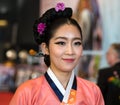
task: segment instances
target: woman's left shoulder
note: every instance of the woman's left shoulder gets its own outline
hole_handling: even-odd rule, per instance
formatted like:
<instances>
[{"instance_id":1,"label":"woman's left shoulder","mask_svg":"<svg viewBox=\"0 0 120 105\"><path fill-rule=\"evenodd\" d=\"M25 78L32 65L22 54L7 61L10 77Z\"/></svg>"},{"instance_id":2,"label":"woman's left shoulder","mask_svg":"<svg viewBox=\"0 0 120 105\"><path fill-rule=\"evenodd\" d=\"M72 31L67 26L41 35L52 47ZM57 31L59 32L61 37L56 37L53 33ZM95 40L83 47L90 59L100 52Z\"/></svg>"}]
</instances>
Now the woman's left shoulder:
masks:
<instances>
[{"instance_id":1,"label":"woman's left shoulder","mask_svg":"<svg viewBox=\"0 0 120 105\"><path fill-rule=\"evenodd\" d=\"M77 77L77 81L78 85L83 85L84 87L93 88L93 87L98 88L98 85L97 87L96 83L93 82L86 79L82 79L84 78Z\"/></svg>"}]
</instances>

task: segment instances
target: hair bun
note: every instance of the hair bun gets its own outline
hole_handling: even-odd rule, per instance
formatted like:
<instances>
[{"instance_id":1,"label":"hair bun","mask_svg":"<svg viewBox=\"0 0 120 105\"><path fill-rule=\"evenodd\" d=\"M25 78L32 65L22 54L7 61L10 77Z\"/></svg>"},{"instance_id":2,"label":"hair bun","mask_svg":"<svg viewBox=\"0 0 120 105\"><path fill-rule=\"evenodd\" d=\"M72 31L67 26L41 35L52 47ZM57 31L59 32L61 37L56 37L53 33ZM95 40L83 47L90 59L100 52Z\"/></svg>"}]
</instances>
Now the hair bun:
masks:
<instances>
[{"instance_id":1,"label":"hair bun","mask_svg":"<svg viewBox=\"0 0 120 105\"><path fill-rule=\"evenodd\" d=\"M48 10L43 14L42 18L43 17L42 21L44 21L46 23L54 20L58 18L62 18L60 17L64 18L63 17L67 18L71 18L72 14L72 9L70 8L65 8L65 10L63 11L57 11L59 12L55 11L55 8L52 8Z\"/></svg>"},{"instance_id":2,"label":"hair bun","mask_svg":"<svg viewBox=\"0 0 120 105\"><path fill-rule=\"evenodd\" d=\"M72 9L68 7L66 9L64 6L63 10L60 10L56 11L56 8L52 8L46 11L39 19L35 21L33 28L34 35L35 41L38 43L36 44L40 44L45 41L45 37L46 37L45 33L47 29L47 27L49 27L50 26L52 22L59 18L71 18L72 14ZM44 24L47 26L44 28L45 29L41 31L43 32L39 32L38 29L38 25L40 24Z\"/></svg>"}]
</instances>

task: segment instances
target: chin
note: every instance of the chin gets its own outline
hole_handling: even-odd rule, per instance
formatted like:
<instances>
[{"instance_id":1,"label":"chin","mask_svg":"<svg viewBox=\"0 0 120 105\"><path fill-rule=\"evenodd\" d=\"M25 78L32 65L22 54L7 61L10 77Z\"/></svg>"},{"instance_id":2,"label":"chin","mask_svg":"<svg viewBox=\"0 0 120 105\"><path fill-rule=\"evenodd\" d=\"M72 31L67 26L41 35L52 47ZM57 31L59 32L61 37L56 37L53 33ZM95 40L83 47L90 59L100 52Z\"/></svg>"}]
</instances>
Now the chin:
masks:
<instances>
[{"instance_id":1,"label":"chin","mask_svg":"<svg viewBox=\"0 0 120 105\"><path fill-rule=\"evenodd\" d=\"M72 68L64 68L63 70L67 72L69 72L73 71L74 67Z\"/></svg>"}]
</instances>

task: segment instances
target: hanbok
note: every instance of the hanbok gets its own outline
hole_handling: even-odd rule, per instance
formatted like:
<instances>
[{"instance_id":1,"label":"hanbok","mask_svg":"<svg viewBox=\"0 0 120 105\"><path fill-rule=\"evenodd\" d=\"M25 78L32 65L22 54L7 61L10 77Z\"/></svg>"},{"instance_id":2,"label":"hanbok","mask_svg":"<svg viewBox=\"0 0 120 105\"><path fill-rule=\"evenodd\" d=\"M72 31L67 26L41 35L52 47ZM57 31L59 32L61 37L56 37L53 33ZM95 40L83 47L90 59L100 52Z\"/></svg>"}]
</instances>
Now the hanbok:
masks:
<instances>
[{"instance_id":1,"label":"hanbok","mask_svg":"<svg viewBox=\"0 0 120 105\"><path fill-rule=\"evenodd\" d=\"M91 82L75 76L73 71L69 81L66 89L64 89L62 85L54 74L50 68L48 68L47 72L42 76L38 78L27 81L21 85L19 86L14 95L9 105L104 105L104 101L100 90L97 86L97 85Z\"/></svg>"}]
</instances>

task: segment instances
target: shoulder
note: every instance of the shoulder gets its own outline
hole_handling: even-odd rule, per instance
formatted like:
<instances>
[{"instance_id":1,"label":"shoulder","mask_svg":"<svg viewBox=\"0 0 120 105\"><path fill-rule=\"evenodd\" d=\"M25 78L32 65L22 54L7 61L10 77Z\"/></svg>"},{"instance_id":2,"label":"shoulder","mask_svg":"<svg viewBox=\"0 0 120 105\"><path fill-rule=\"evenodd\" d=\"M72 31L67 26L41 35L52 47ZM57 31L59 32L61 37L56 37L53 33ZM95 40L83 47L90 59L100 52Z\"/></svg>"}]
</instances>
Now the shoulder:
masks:
<instances>
[{"instance_id":1,"label":"shoulder","mask_svg":"<svg viewBox=\"0 0 120 105\"><path fill-rule=\"evenodd\" d=\"M84 97L86 99L88 100L84 100L87 102L89 100L88 104L89 102L89 104L92 103L95 105L104 105L103 97L100 89L95 83L84 79L78 77L77 80L78 81L77 88L78 88L77 91L79 95L85 95L81 97Z\"/></svg>"},{"instance_id":2,"label":"shoulder","mask_svg":"<svg viewBox=\"0 0 120 105\"><path fill-rule=\"evenodd\" d=\"M41 77L34 79L29 80L21 84L17 89L10 103L10 105L16 105L14 104L19 105L29 105L37 99L36 97L39 93L41 90L42 85L45 80L44 76L41 76ZM30 100L25 100L28 99Z\"/></svg>"},{"instance_id":3,"label":"shoulder","mask_svg":"<svg viewBox=\"0 0 120 105\"><path fill-rule=\"evenodd\" d=\"M77 77L78 84L82 85L83 87L90 88L92 89L93 87L98 88L98 87L95 83L88 80Z\"/></svg>"},{"instance_id":4,"label":"shoulder","mask_svg":"<svg viewBox=\"0 0 120 105\"><path fill-rule=\"evenodd\" d=\"M44 76L41 76L41 77L29 80L21 84L17 89L18 93L19 91L24 92L27 90L28 93L30 91L31 93L31 91L36 89L41 86L42 86L42 84L44 80Z\"/></svg>"},{"instance_id":5,"label":"shoulder","mask_svg":"<svg viewBox=\"0 0 120 105\"><path fill-rule=\"evenodd\" d=\"M96 97L97 95L101 95L102 94L100 88L97 86L99 85L97 85L93 82L83 79L78 77L77 79L78 83L77 86L78 84L78 88L79 90L77 91L82 91L83 94L90 94L90 92L92 96ZM87 91L87 92L86 93L86 91Z\"/></svg>"},{"instance_id":6,"label":"shoulder","mask_svg":"<svg viewBox=\"0 0 120 105\"><path fill-rule=\"evenodd\" d=\"M98 74L101 75L110 73L112 70L112 68L110 67L106 68L99 69Z\"/></svg>"}]
</instances>

